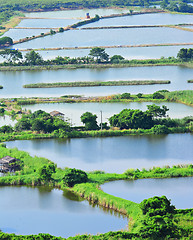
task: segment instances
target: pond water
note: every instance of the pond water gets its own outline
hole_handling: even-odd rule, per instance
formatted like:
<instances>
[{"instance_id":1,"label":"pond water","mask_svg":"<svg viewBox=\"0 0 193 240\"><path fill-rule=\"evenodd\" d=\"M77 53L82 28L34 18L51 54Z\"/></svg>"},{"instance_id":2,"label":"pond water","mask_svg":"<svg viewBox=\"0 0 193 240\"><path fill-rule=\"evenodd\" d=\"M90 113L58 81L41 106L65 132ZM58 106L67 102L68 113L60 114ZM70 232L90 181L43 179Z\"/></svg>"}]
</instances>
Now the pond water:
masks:
<instances>
[{"instance_id":1,"label":"pond water","mask_svg":"<svg viewBox=\"0 0 193 240\"><path fill-rule=\"evenodd\" d=\"M12 187L0 187L0 191L1 195L0 202L1 219L0 220L1 230L4 232L27 235L31 234L48 233L52 235L66 237L87 233L93 234L102 233L110 231L114 231L126 228L128 222L127 218L119 214L108 211L104 211L97 206L93 207L86 201L80 201L76 196L71 193L55 189L51 189L43 187L34 188L30 187Z\"/></svg>"},{"instance_id":2,"label":"pond water","mask_svg":"<svg viewBox=\"0 0 193 240\"><path fill-rule=\"evenodd\" d=\"M49 32L49 29L10 29L5 35L8 37L10 37L15 41L19 40L23 38L30 37L37 35L41 35L39 34ZM14 45L14 48L12 45L11 49L18 49L16 48L20 45Z\"/></svg>"},{"instance_id":3,"label":"pond water","mask_svg":"<svg viewBox=\"0 0 193 240\"><path fill-rule=\"evenodd\" d=\"M156 13L154 14L148 14L136 15L126 16L122 17L114 18L103 19L97 22L92 23L86 26L91 27L110 26L120 26L135 25L133 26L140 25L165 25L169 24L174 25L172 24L192 23L193 21L193 15L174 14L166 13Z\"/></svg>"},{"instance_id":4,"label":"pond water","mask_svg":"<svg viewBox=\"0 0 193 240\"><path fill-rule=\"evenodd\" d=\"M93 17L97 14L100 16L115 14L124 13L130 11L126 8L100 8L96 9L85 9L73 10L55 11L42 12L26 13L25 14L26 17L33 17L52 18L84 18L86 15L86 13L89 13L90 16Z\"/></svg>"},{"instance_id":5,"label":"pond water","mask_svg":"<svg viewBox=\"0 0 193 240\"><path fill-rule=\"evenodd\" d=\"M9 125L14 126L17 121L17 120L12 119L10 116L6 115L1 116L0 114L0 127L4 125Z\"/></svg>"},{"instance_id":6,"label":"pond water","mask_svg":"<svg viewBox=\"0 0 193 240\"><path fill-rule=\"evenodd\" d=\"M101 170L114 173L121 173L130 168L149 168L153 166L160 166L192 163L193 149L193 134L171 134L167 135L134 136L111 137L103 138L65 139L67 140L58 139L28 140L7 142L7 147L16 147L20 150L28 151L33 156L35 155L47 158L58 164L58 167L68 167L86 170L86 171Z\"/></svg>"},{"instance_id":7,"label":"pond water","mask_svg":"<svg viewBox=\"0 0 193 240\"><path fill-rule=\"evenodd\" d=\"M23 109L29 109L33 112L40 109L45 111L49 113L50 112L56 110L61 112L65 114L65 118L69 119L72 124L76 126L78 126L83 125L81 121L80 120L80 116L87 111L97 115L98 119L98 124L101 120L101 115L100 111L102 111L102 116L103 122L108 122L108 118L118 113L124 109L126 108L135 109L139 109L143 111L147 111L147 105L149 105L153 104L152 102L148 102L140 103L136 102L132 102L130 103L59 103L39 104L31 105L27 105L23 106ZM168 116L172 118L182 118L188 116L193 116L193 107L187 106L183 104L173 103L168 103L165 102L161 103L154 103L157 105L161 107L162 105L166 105L169 109L167 113Z\"/></svg>"},{"instance_id":8,"label":"pond water","mask_svg":"<svg viewBox=\"0 0 193 240\"><path fill-rule=\"evenodd\" d=\"M79 21L76 19L25 19L21 21L17 27L22 27L45 28L51 28L66 27L66 26L71 25Z\"/></svg>"},{"instance_id":9,"label":"pond water","mask_svg":"<svg viewBox=\"0 0 193 240\"><path fill-rule=\"evenodd\" d=\"M150 179L126 180L117 181L106 183L102 186L102 190L107 193L116 196L139 203L145 199L156 196L161 196L165 195L169 199L171 199L171 203L178 209L193 208L193 190L192 186L193 182L193 177L185 177L187 178L154 179Z\"/></svg>"},{"instance_id":10,"label":"pond water","mask_svg":"<svg viewBox=\"0 0 193 240\"><path fill-rule=\"evenodd\" d=\"M133 28L129 29L114 29L86 30L72 30L64 32L59 34L46 36L45 38L41 38L35 39L31 41L22 43L15 45L15 48L22 49L44 48L57 47L80 47L87 46L91 47L98 46L126 45L150 44L169 43L189 43L193 36L193 32L183 31L178 29L172 28Z\"/></svg>"},{"instance_id":11,"label":"pond water","mask_svg":"<svg viewBox=\"0 0 193 240\"><path fill-rule=\"evenodd\" d=\"M38 97L50 97L74 94L89 96L101 96L127 92L134 93L152 93L158 90L167 89L170 91L177 90L189 90L193 89L193 85L187 83L187 80L192 79L193 69L184 67L174 66L155 66L153 67L140 67L97 69L67 69L57 70L35 71L21 71L13 72L15 71L0 72L0 85L4 86L0 91L1 97L27 97L31 96ZM172 84L162 85L151 85L123 86L89 87L60 88L34 89L27 89L22 87L24 84L50 82L90 81L101 81L124 80L153 80L170 80Z\"/></svg>"},{"instance_id":12,"label":"pond water","mask_svg":"<svg viewBox=\"0 0 193 240\"><path fill-rule=\"evenodd\" d=\"M182 48L186 48L193 47L193 45L187 45L183 46L177 46L147 47L143 47L123 48L106 48L105 52L111 56L116 55L120 55L127 59L152 59L161 58L162 56L166 58L169 57L176 57L178 52ZM45 60L52 59L56 58L57 56L61 56L63 57L67 56L72 57L81 57L88 56L88 53L89 55L91 49L83 49L65 50L61 49L63 50L53 50L37 51ZM24 53L23 51L23 55L27 54L26 50Z\"/></svg>"}]
</instances>

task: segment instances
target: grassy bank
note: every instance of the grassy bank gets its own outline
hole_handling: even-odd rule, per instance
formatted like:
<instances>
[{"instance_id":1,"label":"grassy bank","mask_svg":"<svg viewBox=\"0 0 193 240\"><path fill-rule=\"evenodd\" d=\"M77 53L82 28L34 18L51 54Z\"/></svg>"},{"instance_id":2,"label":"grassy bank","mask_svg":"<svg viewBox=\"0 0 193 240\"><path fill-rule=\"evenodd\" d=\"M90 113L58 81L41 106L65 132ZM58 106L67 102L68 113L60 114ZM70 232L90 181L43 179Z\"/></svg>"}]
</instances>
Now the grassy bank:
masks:
<instances>
[{"instance_id":1,"label":"grassy bank","mask_svg":"<svg viewBox=\"0 0 193 240\"><path fill-rule=\"evenodd\" d=\"M44 103L69 103L90 102L100 102L104 103L109 102L171 102L182 103L188 105L193 106L193 90L187 90L168 92L170 91L158 91L164 96L161 99L153 98L153 94L142 94L130 95L130 98L123 98L121 94L112 95L108 96L96 97L85 97L78 95L66 95L61 97L53 98L55 97L49 98L40 98L36 97L32 98L17 98L15 102L9 102L9 105L11 105L19 107L23 105L35 104ZM0 99L3 103L4 102L10 101L10 99Z\"/></svg>"},{"instance_id":2,"label":"grassy bank","mask_svg":"<svg viewBox=\"0 0 193 240\"><path fill-rule=\"evenodd\" d=\"M123 81L119 80L121 81L116 81L98 82L67 82L49 83L43 83L31 84L23 85L24 88L50 88L69 87L85 87L102 86L118 86L137 85L145 85L164 84L168 84L172 83L168 80L144 80L140 81L136 80L128 81Z\"/></svg>"},{"instance_id":3,"label":"grassy bank","mask_svg":"<svg viewBox=\"0 0 193 240\"><path fill-rule=\"evenodd\" d=\"M189 80L186 82L190 83L193 83L193 80Z\"/></svg>"},{"instance_id":4,"label":"grassy bank","mask_svg":"<svg viewBox=\"0 0 193 240\"><path fill-rule=\"evenodd\" d=\"M47 70L68 69L89 68L93 69L104 68L116 68L133 67L154 66L178 66L176 65L184 66L185 64L186 63L180 61L180 60L173 58L172 59L168 58L164 59L154 59L134 60L124 60L118 63L109 63L111 62L105 63L80 63L74 64L70 63L66 64L57 64L52 61L48 60L49 61L43 61L42 65L25 65L17 64L13 65L8 63L4 63L0 64L0 71L17 71L38 70ZM190 68L192 65L192 63L189 63Z\"/></svg>"},{"instance_id":5,"label":"grassy bank","mask_svg":"<svg viewBox=\"0 0 193 240\"><path fill-rule=\"evenodd\" d=\"M160 178L188 176L193 176L193 165L178 166L159 168L153 168L148 170L128 169L124 174L106 173L100 171L96 171L88 173L88 182L74 185L74 187L70 188L63 185L63 179L66 169L56 169L55 173L53 172L51 179L43 181L40 177L40 173L39 169L43 166L51 163L48 159L37 157L32 157L27 153L14 148L15 149L7 149L4 145L0 145L0 157L3 157L7 155L20 159L23 163L23 168L14 175L7 174L7 176L0 177L0 186L15 185L29 185L33 186L40 185L48 185L57 187L71 191L77 194L81 197L88 200L91 204L97 204L105 208L111 209L126 215L129 217L129 228L132 233L126 232L120 232L101 234L98 236L83 235L78 237L81 239L109 239L108 236L115 236L111 239L117 239L117 235L121 239L129 239L133 237L133 239L138 239L138 232L142 224L141 220L144 218L139 204L107 194L100 189L100 185L106 182L124 179L128 179L151 178L159 177ZM188 232L192 231L192 224L191 210L186 210L186 212L179 210L176 213L176 219L180 219L179 225L186 224L186 229ZM17 235L11 234L0 233L0 237L4 237L4 239L17 239ZM40 234L38 239L58 239L53 237L48 238L49 234L42 235ZM35 235L33 237L25 236L19 236L19 239L34 239ZM77 239L77 237L68 239Z\"/></svg>"}]
</instances>

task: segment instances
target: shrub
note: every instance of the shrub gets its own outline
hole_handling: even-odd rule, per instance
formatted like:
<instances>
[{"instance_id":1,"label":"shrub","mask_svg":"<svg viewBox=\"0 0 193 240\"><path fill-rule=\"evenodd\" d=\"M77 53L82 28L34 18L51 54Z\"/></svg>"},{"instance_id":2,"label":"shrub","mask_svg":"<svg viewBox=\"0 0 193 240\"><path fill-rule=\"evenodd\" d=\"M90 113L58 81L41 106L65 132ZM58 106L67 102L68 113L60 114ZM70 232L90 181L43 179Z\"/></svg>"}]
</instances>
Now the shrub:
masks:
<instances>
[{"instance_id":1,"label":"shrub","mask_svg":"<svg viewBox=\"0 0 193 240\"><path fill-rule=\"evenodd\" d=\"M66 170L63 178L64 184L68 186L68 187L72 187L76 184L82 183L86 183L88 180L88 178L87 173L81 170L73 168L74 169L70 168Z\"/></svg>"},{"instance_id":2,"label":"shrub","mask_svg":"<svg viewBox=\"0 0 193 240\"><path fill-rule=\"evenodd\" d=\"M158 134L168 134L170 131L167 126L163 125L156 125L152 127L153 133Z\"/></svg>"},{"instance_id":3,"label":"shrub","mask_svg":"<svg viewBox=\"0 0 193 240\"><path fill-rule=\"evenodd\" d=\"M164 99L164 97L160 92L157 92L153 93L153 99Z\"/></svg>"}]
</instances>

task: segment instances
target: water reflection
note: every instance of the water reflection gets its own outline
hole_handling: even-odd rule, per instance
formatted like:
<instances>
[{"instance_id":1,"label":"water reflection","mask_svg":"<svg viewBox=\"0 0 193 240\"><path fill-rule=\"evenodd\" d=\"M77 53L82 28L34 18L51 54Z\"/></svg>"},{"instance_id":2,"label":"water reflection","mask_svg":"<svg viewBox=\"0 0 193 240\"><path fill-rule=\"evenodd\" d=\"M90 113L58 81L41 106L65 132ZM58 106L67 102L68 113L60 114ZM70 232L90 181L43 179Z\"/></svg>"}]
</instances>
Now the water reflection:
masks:
<instances>
[{"instance_id":1,"label":"water reflection","mask_svg":"<svg viewBox=\"0 0 193 240\"><path fill-rule=\"evenodd\" d=\"M16 147L20 150L24 150L28 152L32 155L36 155L47 158L58 164L58 167L64 168L65 167L69 167L81 169L88 171L99 170L103 170L107 172L114 172L121 173L130 168L148 168L154 166L172 165L192 163L193 147L192 149L193 141L193 134L169 134L171 135L131 136L104 138L87 138L81 139L59 140L55 139L39 140L30 140L7 142L7 147Z\"/></svg>"},{"instance_id":2,"label":"water reflection","mask_svg":"<svg viewBox=\"0 0 193 240\"><path fill-rule=\"evenodd\" d=\"M0 187L1 196L0 201L0 205L1 217L0 221L1 229L6 232L12 232L18 234L37 234L41 232L57 236L67 237L79 234L89 233L94 234L117 230L123 228L125 229L128 219L120 215L109 214L111 212L105 212L95 206L95 207L90 206L87 201L77 201L74 197L71 201L72 196L70 193L70 198L67 198L68 194L62 192L61 190L41 187L36 188L28 187Z\"/></svg>"}]
</instances>

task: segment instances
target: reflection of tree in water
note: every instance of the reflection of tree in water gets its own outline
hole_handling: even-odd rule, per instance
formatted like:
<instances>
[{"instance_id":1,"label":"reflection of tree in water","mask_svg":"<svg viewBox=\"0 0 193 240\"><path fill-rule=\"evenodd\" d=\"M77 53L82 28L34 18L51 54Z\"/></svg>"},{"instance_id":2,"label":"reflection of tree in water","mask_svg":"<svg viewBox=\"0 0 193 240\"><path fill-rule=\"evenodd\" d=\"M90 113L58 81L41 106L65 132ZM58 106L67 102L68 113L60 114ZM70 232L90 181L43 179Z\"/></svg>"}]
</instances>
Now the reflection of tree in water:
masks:
<instances>
[{"instance_id":1,"label":"reflection of tree in water","mask_svg":"<svg viewBox=\"0 0 193 240\"><path fill-rule=\"evenodd\" d=\"M83 201L85 200L74 193L70 191L66 190L63 190L63 196L68 199L74 201L80 201L78 202Z\"/></svg>"},{"instance_id":2,"label":"reflection of tree in water","mask_svg":"<svg viewBox=\"0 0 193 240\"><path fill-rule=\"evenodd\" d=\"M93 207L94 208L96 207L103 211L104 213L109 214L112 216L115 216L123 219L127 219L128 217L126 215L116 211L112 209L106 208L95 203L89 202L89 205Z\"/></svg>"}]
</instances>

